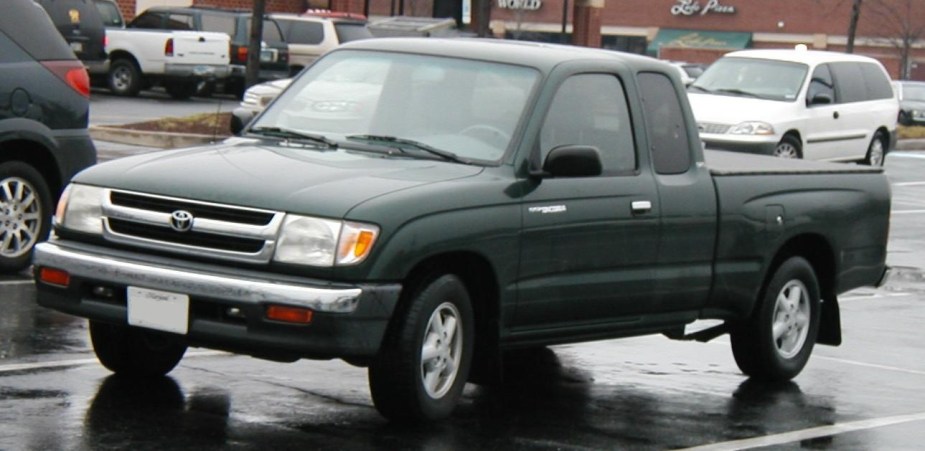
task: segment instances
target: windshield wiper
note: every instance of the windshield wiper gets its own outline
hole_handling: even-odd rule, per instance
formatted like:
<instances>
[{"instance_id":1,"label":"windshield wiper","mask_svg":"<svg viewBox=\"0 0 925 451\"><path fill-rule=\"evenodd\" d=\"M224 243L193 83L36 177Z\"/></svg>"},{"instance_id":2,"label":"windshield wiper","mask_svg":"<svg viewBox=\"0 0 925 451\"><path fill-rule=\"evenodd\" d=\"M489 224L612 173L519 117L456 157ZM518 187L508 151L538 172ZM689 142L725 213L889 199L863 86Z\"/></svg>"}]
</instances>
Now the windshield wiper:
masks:
<instances>
[{"instance_id":1,"label":"windshield wiper","mask_svg":"<svg viewBox=\"0 0 925 451\"><path fill-rule=\"evenodd\" d=\"M702 87L697 85L692 84L690 85L689 85L688 89L696 89L700 91L708 93L712 93L713 91L707 88Z\"/></svg>"},{"instance_id":2,"label":"windshield wiper","mask_svg":"<svg viewBox=\"0 0 925 451\"><path fill-rule=\"evenodd\" d=\"M319 134L315 134L277 127L258 127L249 130L249 133L259 134L260 135L281 138L287 140L299 140L310 141L315 143L322 144L328 148L335 149L339 146L337 143Z\"/></svg>"},{"instance_id":3,"label":"windshield wiper","mask_svg":"<svg viewBox=\"0 0 925 451\"><path fill-rule=\"evenodd\" d=\"M471 161L462 158L451 152L433 147L425 143L414 140L385 135L358 134L345 137L349 140L356 140L391 146L403 151L408 147L426 152L440 157L446 160L464 164L471 164Z\"/></svg>"},{"instance_id":4,"label":"windshield wiper","mask_svg":"<svg viewBox=\"0 0 925 451\"><path fill-rule=\"evenodd\" d=\"M766 98L763 96L747 91L739 89L729 88L719 89L715 90L715 92L725 93L743 96L757 98Z\"/></svg>"}]
</instances>

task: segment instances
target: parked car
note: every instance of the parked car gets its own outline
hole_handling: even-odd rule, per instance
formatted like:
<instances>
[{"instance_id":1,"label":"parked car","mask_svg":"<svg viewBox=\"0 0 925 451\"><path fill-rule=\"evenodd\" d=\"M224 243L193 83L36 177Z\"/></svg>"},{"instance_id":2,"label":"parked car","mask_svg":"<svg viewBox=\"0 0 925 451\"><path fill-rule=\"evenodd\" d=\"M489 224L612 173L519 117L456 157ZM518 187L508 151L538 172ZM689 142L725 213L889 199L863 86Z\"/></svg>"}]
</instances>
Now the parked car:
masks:
<instances>
[{"instance_id":1,"label":"parked car","mask_svg":"<svg viewBox=\"0 0 925 451\"><path fill-rule=\"evenodd\" d=\"M226 33L183 30L163 30L132 28L125 28L119 7L114 0L93 0L107 27L107 52L110 60L109 69L101 72L91 71L91 77L104 79L110 90L115 94L125 96L135 96L142 90L160 84L172 98L187 99L195 93L200 83L223 79L230 74L231 68L229 62L230 38Z\"/></svg>"},{"instance_id":2,"label":"parked car","mask_svg":"<svg viewBox=\"0 0 925 451\"><path fill-rule=\"evenodd\" d=\"M33 247L47 236L55 203L63 188L78 171L95 163L96 152L87 130L89 111L89 78L83 63L75 56L73 43L68 43L57 31L45 10L31 0L4 0L0 23L0 137L0 272L11 272L23 269L31 263Z\"/></svg>"},{"instance_id":3,"label":"parked car","mask_svg":"<svg viewBox=\"0 0 925 451\"><path fill-rule=\"evenodd\" d=\"M700 129L701 138L708 148L772 155L780 157L836 161L857 161L876 166L882 165L886 154L896 141L896 123L899 106L891 88L889 75L877 60L859 55L819 51L778 49L774 50L748 50L729 53L712 64L689 88L690 101Z\"/></svg>"},{"instance_id":4,"label":"parked car","mask_svg":"<svg viewBox=\"0 0 925 451\"><path fill-rule=\"evenodd\" d=\"M343 43L373 37L368 27L365 17L349 13L327 12L317 11L303 14L271 14L270 17L279 23L285 39L289 46L290 66L292 75L296 74L309 65L322 54Z\"/></svg>"},{"instance_id":5,"label":"parked car","mask_svg":"<svg viewBox=\"0 0 925 451\"><path fill-rule=\"evenodd\" d=\"M925 125L925 82L911 81L897 81L893 83L900 103L900 110L898 118L898 122L903 125Z\"/></svg>"},{"instance_id":6,"label":"parked car","mask_svg":"<svg viewBox=\"0 0 925 451\"><path fill-rule=\"evenodd\" d=\"M92 0L34 0L43 7L59 32L71 49L90 71L106 71L108 63L105 47L106 33L104 23ZM4 10L3 14L10 14Z\"/></svg>"},{"instance_id":7,"label":"parked car","mask_svg":"<svg viewBox=\"0 0 925 451\"><path fill-rule=\"evenodd\" d=\"M240 107L256 113L261 111L287 87L292 82L291 78L282 79L265 82L254 85L246 90L240 103Z\"/></svg>"},{"instance_id":8,"label":"parked car","mask_svg":"<svg viewBox=\"0 0 925 451\"><path fill-rule=\"evenodd\" d=\"M148 9L129 23L129 28L187 30L221 32L230 35L230 52L231 72L230 76L217 84L225 91L242 97L246 86L245 79L252 12L245 10L231 10L197 6L191 7L178 7L156 6ZM260 59L259 80L264 81L285 78L290 76L288 46L283 37L281 29L276 21L267 17L263 22L263 30Z\"/></svg>"},{"instance_id":9,"label":"parked car","mask_svg":"<svg viewBox=\"0 0 925 451\"><path fill-rule=\"evenodd\" d=\"M680 77L685 86L688 86L696 80L701 75L702 75L707 66L703 64L677 61L669 61L669 64L677 68Z\"/></svg>"}]
</instances>

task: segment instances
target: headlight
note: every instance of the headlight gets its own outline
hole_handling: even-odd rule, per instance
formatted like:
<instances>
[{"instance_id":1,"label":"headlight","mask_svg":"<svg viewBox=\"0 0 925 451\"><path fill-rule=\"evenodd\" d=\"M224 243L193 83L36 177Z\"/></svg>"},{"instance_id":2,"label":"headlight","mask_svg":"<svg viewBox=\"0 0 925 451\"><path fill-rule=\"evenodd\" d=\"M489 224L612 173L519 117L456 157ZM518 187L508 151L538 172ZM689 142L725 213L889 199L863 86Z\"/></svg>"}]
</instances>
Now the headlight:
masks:
<instances>
[{"instance_id":1,"label":"headlight","mask_svg":"<svg viewBox=\"0 0 925 451\"><path fill-rule=\"evenodd\" d=\"M273 260L278 262L323 267L339 266L357 264L363 261L371 250L379 231L378 227L373 225L293 215L289 215L284 221Z\"/></svg>"},{"instance_id":2,"label":"headlight","mask_svg":"<svg viewBox=\"0 0 925 451\"><path fill-rule=\"evenodd\" d=\"M62 228L75 231L100 235L102 231L102 216L101 205L103 193L102 188L76 184L71 184L66 188L61 197L56 210L55 223Z\"/></svg>"},{"instance_id":3,"label":"headlight","mask_svg":"<svg viewBox=\"0 0 925 451\"><path fill-rule=\"evenodd\" d=\"M746 135L774 135L774 129L772 125L766 122L750 121L737 124L728 131L729 134Z\"/></svg>"}]
</instances>

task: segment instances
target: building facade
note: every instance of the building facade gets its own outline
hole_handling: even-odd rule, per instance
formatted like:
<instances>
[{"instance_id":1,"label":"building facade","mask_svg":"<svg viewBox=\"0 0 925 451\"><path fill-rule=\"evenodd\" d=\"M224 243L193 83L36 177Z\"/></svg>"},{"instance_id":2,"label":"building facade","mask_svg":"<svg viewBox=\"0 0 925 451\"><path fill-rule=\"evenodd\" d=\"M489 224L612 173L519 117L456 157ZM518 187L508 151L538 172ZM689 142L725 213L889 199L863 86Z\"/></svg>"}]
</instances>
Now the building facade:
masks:
<instances>
[{"instance_id":1,"label":"building facade","mask_svg":"<svg viewBox=\"0 0 925 451\"><path fill-rule=\"evenodd\" d=\"M478 23L485 20L491 33L496 37L554 42L578 42L582 44L650 55L658 58L703 63L710 63L729 51L745 48L790 48L802 44L812 49L846 51L854 0L476 0L266 0L267 12L299 12L313 7L365 14L372 17L399 15L455 18L460 27L475 30ZM867 0L862 3L856 29L853 52L877 58L886 66L892 77L925 80L925 0ZM194 5L241 8L253 8L253 0L118 0L127 19L155 4Z\"/></svg>"}]
</instances>

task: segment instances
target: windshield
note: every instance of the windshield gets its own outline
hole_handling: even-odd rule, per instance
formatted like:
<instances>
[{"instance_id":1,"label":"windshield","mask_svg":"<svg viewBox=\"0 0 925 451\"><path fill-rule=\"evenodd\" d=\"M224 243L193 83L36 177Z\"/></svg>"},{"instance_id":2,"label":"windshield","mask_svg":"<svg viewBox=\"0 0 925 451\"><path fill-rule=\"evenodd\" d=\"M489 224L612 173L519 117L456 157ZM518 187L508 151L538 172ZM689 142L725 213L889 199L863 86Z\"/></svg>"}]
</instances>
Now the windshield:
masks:
<instances>
[{"instance_id":1,"label":"windshield","mask_svg":"<svg viewBox=\"0 0 925 451\"><path fill-rule=\"evenodd\" d=\"M294 81L275 103L253 124L252 128L272 127L325 136L334 140L355 142L359 137L377 146L396 145L396 139L412 141L453 154L463 160L496 162L505 153L539 76L534 69L504 64L431 56L345 50L329 53ZM389 139L368 139L382 136Z\"/></svg>"},{"instance_id":2,"label":"windshield","mask_svg":"<svg viewBox=\"0 0 925 451\"><path fill-rule=\"evenodd\" d=\"M925 84L920 85L904 84L902 86L902 100L919 101L925 101Z\"/></svg>"},{"instance_id":3,"label":"windshield","mask_svg":"<svg viewBox=\"0 0 925 451\"><path fill-rule=\"evenodd\" d=\"M719 59L708 68L704 72L691 86L693 92L708 92L713 94L743 96L782 101L795 101L802 87L809 67L804 64L780 61L758 59L729 57Z\"/></svg>"}]
</instances>

